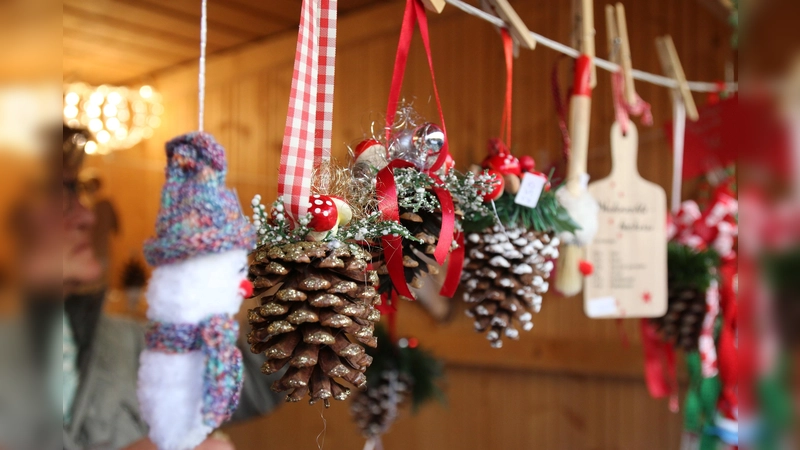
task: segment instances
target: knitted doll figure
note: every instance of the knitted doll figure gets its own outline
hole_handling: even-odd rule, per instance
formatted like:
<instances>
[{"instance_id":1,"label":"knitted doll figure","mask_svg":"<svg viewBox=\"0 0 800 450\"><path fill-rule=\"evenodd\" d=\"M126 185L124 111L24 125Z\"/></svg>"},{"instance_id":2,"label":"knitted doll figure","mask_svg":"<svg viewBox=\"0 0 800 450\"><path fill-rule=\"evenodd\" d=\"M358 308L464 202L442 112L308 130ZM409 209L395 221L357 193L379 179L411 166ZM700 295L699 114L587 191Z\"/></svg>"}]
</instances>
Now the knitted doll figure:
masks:
<instances>
[{"instance_id":1,"label":"knitted doll figure","mask_svg":"<svg viewBox=\"0 0 800 450\"><path fill-rule=\"evenodd\" d=\"M231 415L238 403L242 380L242 356L236 345L238 325L233 316L240 308L243 298L252 292L252 284L246 279L247 254L255 245L255 230L242 213L236 195L225 187L226 165L224 149L207 133L193 132L167 142L167 159L166 178L156 225L156 236L145 243L144 252L148 263L154 267L147 291L149 325L146 334L146 347L141 356L138 395L143 415L150 428L149 437L162 450L181 450L194 448Z\"/></svg>"}]
</instances>

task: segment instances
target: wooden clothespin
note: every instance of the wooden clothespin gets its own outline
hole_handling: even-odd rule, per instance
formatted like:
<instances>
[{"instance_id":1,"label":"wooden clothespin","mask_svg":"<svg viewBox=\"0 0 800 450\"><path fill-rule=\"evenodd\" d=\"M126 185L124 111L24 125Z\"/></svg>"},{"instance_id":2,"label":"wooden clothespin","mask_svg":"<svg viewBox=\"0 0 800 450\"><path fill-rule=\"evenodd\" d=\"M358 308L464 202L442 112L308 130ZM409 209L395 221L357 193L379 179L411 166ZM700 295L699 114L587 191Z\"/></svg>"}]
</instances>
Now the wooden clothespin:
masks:
<instances>
[{"instance_id":1,"label":"wooden clothespin","mask_svg":"<svg viewBox=\"0 0 800 450\"><path fill-rule=\"evenodd\" d=\"M440 14L443 10L446 4L446 0L421 0L426 9L435 13Z\"/></svg>"},{"instance_id":2,"label":"wooden clothespin","mask_svg":"<svg viewBox=\"0 0 800 450\"><path fill-rule=\"evenodd\" d=\"M572 44L581 54L589 55L592 59L595 57L595 34L593 4L592 0L573 0L572 6L573 10L573 23ZM591 68L591 88L596 87L596 68L593 62Z\"/></svg>"},{"instance_id":3,"label":"wooden clothespin","mask_svg":"<svg viewBox=\"0 0 800 450\"><path fill-rule=\"evenodd\" d=\"M671 36L667 35L662 37L656 38L656 44L657 50L661 64L666 76L670 77L677 81L678 87L672 91L673 95L681 98L685 106L687 116L690 120L695 121L699 119L699 114L687 82L685 74L677 54L675 46Z\"/></svg>"},{"instance_id":4,"label":"wooden clothespin","mask_svg":"<svg viewBox=\"0 0 800 450\"><path fill-rule=\"evenodd\" d=\"M533 50L536 46L536 41L528 28L507 0L482 0L481 5L484 10L495 15L504 21L508 28L510 33L514 40L515 44L515 57L517 54L516 47L521 46Z\"/></svg>"},{"instance_id":5,"label":"wooden clothespin","mask_svg":"<svg viewBox=\"0 0 800 450\"><path fill-rule=\"evenodd\" d=\"M606 5L606 19L608 42L608 49L611 61L619 65L622 69L622 73L624 80L624 91L625 101L629 104L635 104L637 99L632 71L632 63L627 28L625 10L622 2L615 5Z\"/></svg>"}]
</instances>

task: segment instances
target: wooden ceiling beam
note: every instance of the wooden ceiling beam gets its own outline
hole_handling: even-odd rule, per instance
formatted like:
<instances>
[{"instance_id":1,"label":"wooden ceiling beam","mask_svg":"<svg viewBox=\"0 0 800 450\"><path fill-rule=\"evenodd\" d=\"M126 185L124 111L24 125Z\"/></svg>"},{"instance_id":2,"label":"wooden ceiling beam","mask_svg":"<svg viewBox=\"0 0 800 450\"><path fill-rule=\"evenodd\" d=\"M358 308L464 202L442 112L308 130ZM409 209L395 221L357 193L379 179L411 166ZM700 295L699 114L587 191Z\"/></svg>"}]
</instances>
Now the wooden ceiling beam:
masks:
<instances>
[{"instance_id":1,"label":"wooden ceiling beam","mask_svg":"<svg viewBox=\"0 0 800 450\"><path fill-rule=\"evenodd\" d=\"M166 31L186 37L199 39L199 22L193 19L167 13L163 11L158 12L153 9L140 7L117 1L103 0L86 1L82 0L64 0L64 9L68 6L73 10L73 14L80 15L81 11L105 18L115 19L119 22L130 23L142 25L158 30ZM234 35L225 31L211 29L209 33L209 43L213 42L217 45L224 47L230 47L241 43L246 38L239 34Z\"/></svg>"}]
</instances>

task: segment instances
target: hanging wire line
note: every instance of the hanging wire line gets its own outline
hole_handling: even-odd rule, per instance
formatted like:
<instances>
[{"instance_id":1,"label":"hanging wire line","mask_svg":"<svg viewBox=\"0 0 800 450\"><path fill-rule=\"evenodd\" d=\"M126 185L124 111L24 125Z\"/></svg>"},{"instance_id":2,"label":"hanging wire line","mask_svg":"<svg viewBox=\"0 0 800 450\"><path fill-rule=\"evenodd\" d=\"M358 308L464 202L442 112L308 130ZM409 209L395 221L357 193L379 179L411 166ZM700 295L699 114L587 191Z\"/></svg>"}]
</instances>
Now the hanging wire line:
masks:
<instances>
[{"instance_id":1,"label":"hanging wire line","mask_svg":"<svg viewBox=\"0 0 800 450\"><path fill-rule=\"evenodd\" d=\"M446 0L446 2L468 14L479 18L499 27L505 27L505 22L501 19L478 8L459 0ZM678 87L677 81L671 78L634 69L632 69L633 78L642 81L656 85L674 89ZM581 54L578 50L533 32L531 32L537 43L573 58L577 58ZM731 92L738 91L738 83L733 82L720 85L710 82L688 81L689 89L695 92L719 92L722 85L725 90ZM610 72L620 71L620 65L595 57L594 62L596 66Z\"/></svg>"},{"instance_id":2,"label":"hanging wire line","mask_svg":"<svg viewBox=\"0 0 800 450\"><path fill-rule=\"evenodd\" d=\"M198 78L198 121L199 123L198 130L203 132L204 124L204 112L205 90L206 53L207 31L207 0L201 0L201 18L200 41L200 52Z\"/></svg>"}]
</instances>

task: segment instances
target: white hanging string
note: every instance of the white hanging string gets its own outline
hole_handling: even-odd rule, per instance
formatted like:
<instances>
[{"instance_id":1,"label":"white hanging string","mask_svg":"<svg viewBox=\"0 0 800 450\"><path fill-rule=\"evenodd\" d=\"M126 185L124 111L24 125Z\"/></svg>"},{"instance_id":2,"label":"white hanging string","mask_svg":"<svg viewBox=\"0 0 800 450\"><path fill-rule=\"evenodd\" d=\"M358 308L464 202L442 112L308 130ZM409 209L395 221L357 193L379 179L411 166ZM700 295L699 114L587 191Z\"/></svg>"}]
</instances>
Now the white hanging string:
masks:
<instances>
[{"instance_id":1,"label":"white hanging string","mask_svg":"<svg viewBox=\"0 0 800 450\"><path fill-rule=\"evenodd\" d=\"M673 174L671 200L671 211L676 215L680 208L682 192L682 183L685 133L686 115L686 110L683 102L676 94L673 98Z\"/></svg>"},{"instance_id":2,"label":"white hanging string","mask_svg":"<svg viewBox=\"0 0 800 450\"><path fill-rule=\"evenodd\" d=\"M461 0L446 0L447 3L471 15L491 23L499 27L505 26L505 22L501 19L469 4L465 3ZM671 78L634 69L632 69L633 78L642 81L656 85L674 89L678 87L677 81ZM576 59L581 53L577 50L531 31L531 34L539 44ZM688 81L689 89L695 92L719 92L719 86L715 83L707 82ZM621 68L617 64L595 57L594 62L597 67L612 72L617 72ZM734 82L725 83L725 90L731 92L738 91L738 83Z\"/></svg>"},{"instance_id":3,"label":"white hanging string","mask_svg":"<svg viewBox=\"0 0 800 450\"><path fill-rule=\"evenodd\" d=\"M204 112L205 90L206 51L207 33L207 0L201 0L201 19L200 42L200 52L198 78L198 130L203 132L204 124Z\"/></svg>"}]
</instances>

